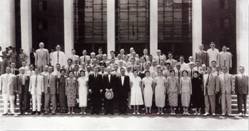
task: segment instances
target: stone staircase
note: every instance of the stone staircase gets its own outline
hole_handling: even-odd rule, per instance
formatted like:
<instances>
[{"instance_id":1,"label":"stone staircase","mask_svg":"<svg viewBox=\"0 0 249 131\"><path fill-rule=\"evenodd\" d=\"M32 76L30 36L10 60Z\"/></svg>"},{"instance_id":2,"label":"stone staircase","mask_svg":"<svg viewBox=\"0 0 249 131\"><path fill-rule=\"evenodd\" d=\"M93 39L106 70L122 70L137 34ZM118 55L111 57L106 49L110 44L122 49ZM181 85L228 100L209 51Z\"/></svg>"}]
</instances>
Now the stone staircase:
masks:
<instances>
[{"instance_id":1,"label":"stone staircase","mask_svg":"<svg viewBox=\"0 0 249 131\"><path fill-rule=\"evenodd\" d=\"M236 114L238 110L237 105L237 95L232 95L232 113L235 114ZM0 114L4 113L3 112L3 101L2 94L0 94ZM19 113L19 100L17 97L17 102L15 108L15 112ZM249 113L249 97L248 95L247 104L247 109Z\"/></svg>"}]
</instances>

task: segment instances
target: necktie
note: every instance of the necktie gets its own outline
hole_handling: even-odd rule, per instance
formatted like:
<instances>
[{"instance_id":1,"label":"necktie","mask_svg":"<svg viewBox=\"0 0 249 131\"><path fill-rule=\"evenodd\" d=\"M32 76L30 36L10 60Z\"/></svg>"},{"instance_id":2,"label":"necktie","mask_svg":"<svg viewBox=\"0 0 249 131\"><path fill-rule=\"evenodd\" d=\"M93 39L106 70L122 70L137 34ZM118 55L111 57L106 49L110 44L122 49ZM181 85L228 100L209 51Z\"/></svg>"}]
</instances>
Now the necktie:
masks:
<instances>
[{"instance_id":1,"label":"necktie","mask_svg":"<svg viewBox=\"0 0 249 131\"><path fill-rule=\"evenodd\" d=\"M37 86L37 82L38 82L37 78L37 74L36 76L35 83L35 89Z\"/></svg>"},{"instance_id":2,"label":"necktie","mask_svg":"<svg viewBox=\"0 0 249 131\"><path fill-rule=\"evenodd\" d=\"M59 63L59 50L57 53L57 63Z\"/></svg>"},{"instance_id":3,"label":"necktie","mask_svg":"<svg viewBox=\"0 0 249 131\"><path fill-rule=\"evenodd\" d=\"M207 87L209 82L210 74L208 74L208 77L206 83L206 94L208 90Z\"/></svg>"}]
</instances>

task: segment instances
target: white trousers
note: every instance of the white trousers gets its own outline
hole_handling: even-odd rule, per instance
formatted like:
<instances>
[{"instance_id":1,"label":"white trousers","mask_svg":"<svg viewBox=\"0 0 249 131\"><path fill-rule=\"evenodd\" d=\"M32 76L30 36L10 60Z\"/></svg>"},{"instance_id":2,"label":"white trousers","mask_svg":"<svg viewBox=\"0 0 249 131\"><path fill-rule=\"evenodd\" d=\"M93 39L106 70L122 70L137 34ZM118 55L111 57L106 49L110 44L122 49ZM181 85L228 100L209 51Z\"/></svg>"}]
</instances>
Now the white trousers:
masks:
<instances>
[{"instance_id":1,"label":"white trousers","mask_svg":"<svg viewBox=\"0 0 249 131\"><path fill-rule=\"evenodd\" d=\"M4 113L3 111L4 114L8 113L8 108L10 103L10 111L13 115L15 113L14 110L14 104L15 106L14 102L15 96L14 95L2 94L4 107Z\"/></svg>"},{"instance_id":2,"label":"white trousers","mask_svg":"<svg viewBox=\"0 0 249 131\"><path fill-rule=\"evenodd\" d=\"M32 97L32 111L41 111L41 95L39 95L33 94Z\"/></svg>"}]
</instances>

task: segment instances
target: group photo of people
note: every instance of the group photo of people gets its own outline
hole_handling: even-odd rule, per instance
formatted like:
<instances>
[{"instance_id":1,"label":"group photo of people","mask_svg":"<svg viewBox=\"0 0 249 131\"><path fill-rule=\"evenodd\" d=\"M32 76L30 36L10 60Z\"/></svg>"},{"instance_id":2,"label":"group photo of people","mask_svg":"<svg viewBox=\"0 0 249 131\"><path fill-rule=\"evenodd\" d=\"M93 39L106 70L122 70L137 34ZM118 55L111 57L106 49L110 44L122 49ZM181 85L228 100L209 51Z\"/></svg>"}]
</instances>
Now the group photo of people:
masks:
<instances>
[{"instance_id":1,"label":"group photo of people","mask_svg":"<svg viewBox=\"0 0 249 131\"><path fill-rule=\"evenodd\" d=\"M150 55L148 49L143 49L143 55L136 54L136 48L130 47L129 51L122 50L105 53L100 47L96 53L85 50L78 52L73 48L70 56L66 55L58 44L52 52L45 48L45 43L40 42L38 49L34 50L28 55L21 49L17 52L14 47L9 47L5 49L0 48L0 91L3 101L3 115L59 115L63 114L88 115L157 115L161 116L174 115L218 116L232 116L232 95L236 95L238 111L235 113L241 116L247 116L247 97L249 85L249 79L245 71L246 66L238 65L237 74L231 74L232 63L233 55L229 52L228 47L224 45L221 49L217 49L214 42L210 42L210 48L205 50L203 44L199 45L199 51L193 56L188 57L184 56L175 57L174 52L163 52L158 49L156 55Z\"/></svg>"}]
</instances>

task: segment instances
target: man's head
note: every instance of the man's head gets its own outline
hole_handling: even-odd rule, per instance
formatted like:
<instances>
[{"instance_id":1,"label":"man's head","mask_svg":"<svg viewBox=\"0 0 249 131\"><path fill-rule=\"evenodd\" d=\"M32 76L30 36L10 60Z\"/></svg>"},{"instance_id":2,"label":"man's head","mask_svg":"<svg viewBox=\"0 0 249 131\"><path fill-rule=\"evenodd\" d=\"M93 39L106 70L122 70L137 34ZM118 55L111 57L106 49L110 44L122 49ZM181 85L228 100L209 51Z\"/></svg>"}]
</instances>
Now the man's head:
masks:
<instances>
[{"instance_id":1,"label":"man's head","mask_svg":"<svg viewBox=\"0 0 249 131\"><path fill-rule=\"evenodd\" d=\"M10 67L6 67L6 72L8 75L11 71L11 68Z\"/></svg>"},{"instance_id":2,"label":"man's head","mask_svg":"<svg viewBox=\"0 0 249 131\"><path fill-rule=\"evenodd\" d=\"M51 73L53 72L53 66L49 66L48 68L48 72Z\"/></svg>"},{"instance_id":3,"label":"man's head","mask_svg":"<svg viewBox=\"0 0 249 131\"><path fill-rule=\"evenodd\" d=\"M120 72L123 77L125 74L125 69L124 68L120 68Z\"/></svg>"},{"instance_id":4,"label":"man's head","mask_svg":"<svg viewBox=\"0 0 249 131\"><path fill-rule=\"evenodd\" d=\"M227 73L228 71L227 67L225 66L223 66L222 69L223 73Z\"/></svg>"},{"instance_id":5,"label":"man's head","mask_svg":"<svg viewBox=\"0 0 249 131\"><path fill-rule=\"evenodd\" d=\"M39 45L40 48L44 48L45 45L44 42L40 42Z\"/></svg>"},{"instance_id":6,"label":"man's head","mask_svg":"<svg viewBox=\"0 0 249 131\"><path fill-rule=\"evenodd\" d=\"M210 43L210 48L214 49L215 47L215 43L213 42Z\"/></svg>"},{"instance_id":7,"label":"man's head","mask_svg":"<svg viewBox=\"0 0 249 131\"><path fill-rule=\"evenodd\" d=\"M243 74L245 70L244 66L240 66L239 68L239 72L242 74Z\"/></svg>"},{"instance_id":8,"label":"man's head","mask_svg":"<svg viewBox=\"0 0 249 131\"><path fill-rule=\"evenodd\" d=\"M56 51L60 51L61 49L60 45L57 45L56 47Z\"/></svg>"},{"instance_id":9,"label":"man's head","mask_svg":"<svg viewBox=\"0 0 249 131\"><path fill-rule=\"evenodd\" d=\"M227 48L224 44L222 47L222 51L225 51L223 52L227 51Z\"/></svg>"}]
</instances>

